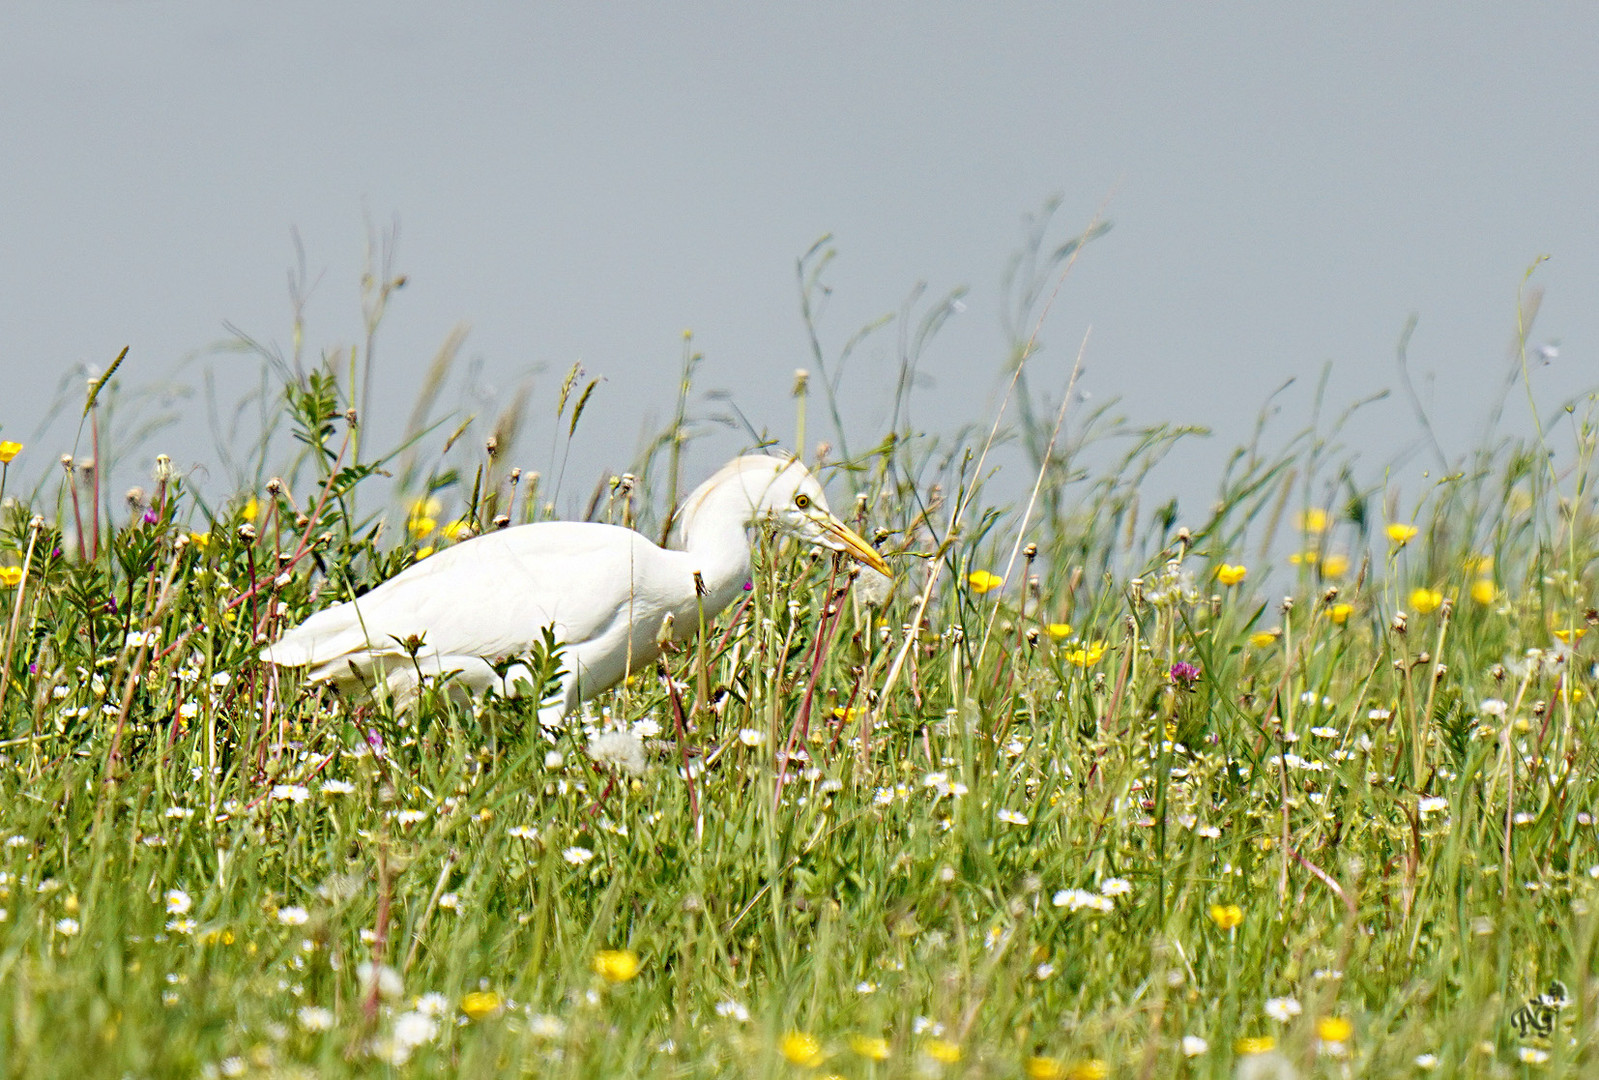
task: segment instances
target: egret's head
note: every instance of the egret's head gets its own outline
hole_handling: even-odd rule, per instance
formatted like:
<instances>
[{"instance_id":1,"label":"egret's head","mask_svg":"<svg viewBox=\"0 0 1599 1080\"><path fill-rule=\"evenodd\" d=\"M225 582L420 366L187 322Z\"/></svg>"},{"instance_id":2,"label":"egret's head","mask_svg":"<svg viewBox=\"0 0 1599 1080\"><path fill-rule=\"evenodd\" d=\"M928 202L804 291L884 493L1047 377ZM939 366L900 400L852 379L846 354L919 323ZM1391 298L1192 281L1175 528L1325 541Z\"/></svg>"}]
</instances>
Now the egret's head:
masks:
<instances>
[{"instance_id":1,"label":"egret's head","mask_svg":"<svg viewBox=\"0 0 1599 1080\"><path fill-rule=\"evenodd\" d=\"M771 520L781 529L804 542L846 552L882 574L891 576L891 571L879 553L831 512L821 485L797 458L781 458L757 455L739 458L722 471L728 482L738 485L748 498L751 511L750 521Z\"/></svg>"}]
</instances>

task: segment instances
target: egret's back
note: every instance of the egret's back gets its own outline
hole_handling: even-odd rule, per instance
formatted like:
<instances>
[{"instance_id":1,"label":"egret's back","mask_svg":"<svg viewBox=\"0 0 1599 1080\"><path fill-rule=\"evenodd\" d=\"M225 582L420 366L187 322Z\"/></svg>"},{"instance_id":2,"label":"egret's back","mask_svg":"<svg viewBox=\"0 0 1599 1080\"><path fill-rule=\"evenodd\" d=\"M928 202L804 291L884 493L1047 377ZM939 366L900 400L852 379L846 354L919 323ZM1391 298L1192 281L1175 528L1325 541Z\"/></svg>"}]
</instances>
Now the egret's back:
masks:
<instances>
[{"instance_id":1,"label":"egret's back","mask_svg":"<svg viewBox=\"0 0 1599 1080\"><path fill-rule=\"evenodd\" d=\"M264 649L261 658L283 667L305 667L310 680L370 681L376 667L403 676L414 669L406 642L419 642L416 656L425 674L458 670L477 677L488 669L487 661L526 653L552 627L559 643L585 642L602 634L638 602L634 582L638 543L654 547L632 530L590 523L539 523L483 535L435 554L354 600L320 611Z\"/></svg>"}]
</instances>

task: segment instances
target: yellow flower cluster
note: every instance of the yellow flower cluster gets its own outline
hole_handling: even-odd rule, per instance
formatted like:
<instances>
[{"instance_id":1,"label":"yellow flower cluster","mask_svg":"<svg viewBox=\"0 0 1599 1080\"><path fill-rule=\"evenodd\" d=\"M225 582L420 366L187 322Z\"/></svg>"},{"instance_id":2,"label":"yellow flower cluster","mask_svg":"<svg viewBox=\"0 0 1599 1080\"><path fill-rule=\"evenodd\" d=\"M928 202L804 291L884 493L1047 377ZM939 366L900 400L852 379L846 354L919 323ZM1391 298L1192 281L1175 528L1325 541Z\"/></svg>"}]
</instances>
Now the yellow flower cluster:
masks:
<instances>
[{"instance_id":1,"label":"yellow flower cluster","mask_svg":"<svg viewBox=\"0 0 1599 1080\"><path fill-rule=\"evenodd\" d=\"M1303 532L1310 534L1318 534L1326 531L1330 522L1329 516L1324 509L1317 508L1311 508L1297 515L1296 523Z\"/></svg>"},{"instance_id":2,"label":"yellow flower cluster","mask_svg":"<svg viewBox=\"0 0 1599 1080\"><path fill-rule=\"evenodd\" d=\"M1320 575L1324 578L1338 578L1347 573L1350 563L1348 556L1339 552L1322 553L1314 550L1292 553L1289 557L1290 564L1297 566L1313 566L1318 568Z\"/></svg>"},{"instance_id":3,"label":"yellow flower cluster","mask_svg":"<svg viewBox=\"0 0 1599 1080\"><path fill-rule=\"evenodd\" d=\"M640 960L637 954L629 950L603 950L596 953L593 960L593 970L609 982L618 983L629 981L637 975L640 969Z\"/></svg>"},{"instance_id":4,"label":"yellow flower cluster","mask_svg":"<svg viewBox=\"0 0 1599 1080\"><path fill-rule=\"evenodd\" d=\"M1106 650L1105 642L1095 641L1070 650L1066 654L1066 660L1079 668L1085 668L1098 663L1104 657Z\"/></svg>"},{"instance_id":5,"label":"yellow flower cluster","mask_svg":"<svg viewBox=\"0 0 1599 1080\"><path fill-rule=\"evenodd\" d=\"M980 570L968 574L968 583L973 592L980 594L985 594L1004 585L1004 579L986 570Z\"/></svg>"},{"instance_id":6,"label":"yellow flower cluster","mask_svg":"<svg viewBox=\"0 0 1599 1080\"><path fill-rule=\"evenodd\" d=\"M0 464L9 464L24 448L23 444L9 440L0 442Z\"/></svg>"},{"instance_id":7,"label":"yellow flower cluster","mask_svg":"<svg viewBox=\"0 0 1599 1080\"><path fill-rule=\"evenodd\" d=\"M1322 1017L1316 1023L1317 1036L1324 1042L1347 1042L1353 1033L1353 1025L1348 1019L1341 1017Z\"/></svg>"},{"instance_id":8,"label":"yellow flower cluster","mask_svg":"<svg viewBox=\"0 0 1599 1080\"><path fill-rule=\"evenodd\" d=\"M814 1036L798 1031L789 1031L779 1041L778 1046L779 1054L792 1063L806 1067L816 1067L825 1059L820 1043Z\"/></svg>"},{"instance_id":9,"label":"yellow flower cluster","mask_svg":"<svg viewBox=\"0 0 1599 1080\"><path fill-rule=\"evenodd\" d=\"M1233 586L1243 581L1248 573L1248 568L1243 565L1224 564L1217 571L1217 579L1223 586Z\"/></svg>"},{"instance_id":10,"label":"yellow flower cluster","mask_svg":"<svg viewBox=\"0 0 1599 1080\"><path fill-rule=\"evenodd\" d=\"M20 567L8 567L0 567L0 587L7 588L14 588L21 584L23 573Z\"/></svg>"},{"instance_id":11,"label":"yellow flower cluster","mask_svg":"<svg viewBox=\"0 0 1599 1080\"><path fill-rule=\"evenodd\" d=\"M465 994L460 1002L461 1011L472 1020L480 1020L493 1015L500 1011L503 1005L503 1001L499 994L493 991L478 991Z\"/></svg>"},{"instance_id":12,"label":"yellow flower cluster","mask_svg":"<svg viewBox=\"0 0 1599 1080\"><path fill-rule=\"evenodd\" d=\"M1225 930L1231 930L1240 925L1243 920L1244 914L1240 906L1235 904L1212 904L1209 910L1210 917L1219 928Z\"/></svg>"},{"instance_id":13,"label":"yellow flower cluster","mask_svg":"<svg viewBox=\"0 0 1599 1080\"><path fill-rule=\"evenodd\" d=\"M888 1041L882 1037L859 1035L850 1036L849 1043L852 1051L861 1057L874 1061L884 1061L890 1056L890 1047Z\"/></svg>"}]
</instances>

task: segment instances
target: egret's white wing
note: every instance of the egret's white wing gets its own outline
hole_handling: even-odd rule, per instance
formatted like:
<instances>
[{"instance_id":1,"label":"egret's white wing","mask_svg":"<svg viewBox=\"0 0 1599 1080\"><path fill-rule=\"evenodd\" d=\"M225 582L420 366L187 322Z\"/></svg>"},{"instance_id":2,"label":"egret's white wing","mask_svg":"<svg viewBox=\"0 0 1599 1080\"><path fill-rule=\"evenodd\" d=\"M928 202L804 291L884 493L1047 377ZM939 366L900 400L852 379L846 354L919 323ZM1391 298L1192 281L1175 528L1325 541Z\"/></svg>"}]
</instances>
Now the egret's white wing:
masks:
<instances>
[{"instance_id":1,"label":"egret's white wing","mask_svg":"<svg viewBox=\"0 0 1599 1080\"><path fill-rule=\"evenodd\" d=\"M355 600L318 613L262 651L262 658L283 666L342 667L338 662L404 654L401 642L413 636L422 638L427 653L497 658L523 652L542 639L544 629L553 625L558 642L581 642L594 637L626 614L638 600L633 591L640 561L665 554L632 530L591 523L540 523L488 534L446 549L417 564Z\"/></svg>"}]
</instances>

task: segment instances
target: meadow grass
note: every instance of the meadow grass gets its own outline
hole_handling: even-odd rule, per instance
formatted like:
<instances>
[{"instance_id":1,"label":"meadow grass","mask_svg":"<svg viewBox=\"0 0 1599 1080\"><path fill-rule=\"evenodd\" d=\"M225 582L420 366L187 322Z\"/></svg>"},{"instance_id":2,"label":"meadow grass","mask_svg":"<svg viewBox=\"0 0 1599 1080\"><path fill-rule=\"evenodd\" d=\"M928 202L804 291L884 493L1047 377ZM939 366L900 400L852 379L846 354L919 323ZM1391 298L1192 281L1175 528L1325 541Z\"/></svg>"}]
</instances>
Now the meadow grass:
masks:
<instances>
[{"instance_id":1,"label":"meadow grass","mask_svg":"<svg viewBox=\"0 0 1599 1080\"><path fill-rule=\"evenodd\" d=\"M0 1057L14 1076L320 1076L1159 1077L1591 1075L1595 1064L1594 769L1592 427L1573 414L1571 448L1550 459L1549 434L1487 448L1419 497L1358 488L1332 434L1310 430L1276 454L1241 446L1199 518L1139 506L1142 480L1183 432L1129 429L1104 409L1051 430L1028 415L1017 438L1038 470L1035 496L1006 511L985 501L992 442L983 432L939 443L898 433L826 470L835 506L902 570L886 597L830 557L760 535L748 600L562 729L543 730L529 701L462 702L440 688L408 714L302 687L256 660L259 644L326 604L361 592L444 544L549 513L534 476L507 467L514 422L484 440L414 419L401 446L383 458L361 451L353 412L364 378L354 353L283 378L278 423L298 436L293 455L263 444L257 482L213 505L163 458L150 490L112 499L97 460L4 505L0 563ZM687 347L677 416L628 476L598 486L589 516L664 532L678 479L694 353ZM576 369L561 390L556 424L571 436L588 397ZM1566 1007L1535 1006L1512 1025L1518 1007L1557 980L1570 990ZM396 497L364 496L388 471L400 476ZM1099 472L1080 463L1118 446Z\"/></svg>"}]
</instances>

